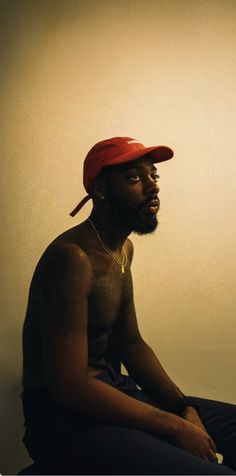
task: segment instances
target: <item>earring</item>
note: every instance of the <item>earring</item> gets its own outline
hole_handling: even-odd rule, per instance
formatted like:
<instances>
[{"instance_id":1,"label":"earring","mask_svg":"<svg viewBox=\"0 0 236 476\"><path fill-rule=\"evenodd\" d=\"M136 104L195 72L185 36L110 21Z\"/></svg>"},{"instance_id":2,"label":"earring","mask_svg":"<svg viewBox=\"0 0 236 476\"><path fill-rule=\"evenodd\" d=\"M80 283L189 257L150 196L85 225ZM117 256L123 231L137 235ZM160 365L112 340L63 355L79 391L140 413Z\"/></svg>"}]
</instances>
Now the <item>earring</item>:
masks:
<instances>
[{"instance_id":1,"label":"earring","mask_svg":"<svg viewBox=\"0 0 236 476\"><path fill-rule=\"evenodd\" d=\"M100 195L100 200L104 200L106 198L102 195Z\"/></svg>"}]
</instances>

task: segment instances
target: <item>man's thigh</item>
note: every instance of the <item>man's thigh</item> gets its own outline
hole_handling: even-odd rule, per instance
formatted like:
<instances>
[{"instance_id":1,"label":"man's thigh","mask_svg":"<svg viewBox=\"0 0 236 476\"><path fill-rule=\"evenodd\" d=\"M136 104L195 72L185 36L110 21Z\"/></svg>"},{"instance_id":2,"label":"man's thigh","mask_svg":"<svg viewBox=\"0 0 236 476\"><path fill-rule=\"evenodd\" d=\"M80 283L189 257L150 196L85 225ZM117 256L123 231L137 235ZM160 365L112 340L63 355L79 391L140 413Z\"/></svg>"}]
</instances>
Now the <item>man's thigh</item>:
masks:
<instances>
[{"instance_id":1,"label":"man's thigh","mask_svg":"<svg viewBox=\"0 0 236 476\"><path fill-rule=\"evenodd\" d=\"M51 450L51 454L47 458L51 463L52 474L162 474L205 474L236 474L228 468L208 462L196 457L185 451L172 445L158 439L142 431L120 427L106 426L100 426L82 431L74 432L63 439L54 444Z\"/></svg>"}]
</instances>

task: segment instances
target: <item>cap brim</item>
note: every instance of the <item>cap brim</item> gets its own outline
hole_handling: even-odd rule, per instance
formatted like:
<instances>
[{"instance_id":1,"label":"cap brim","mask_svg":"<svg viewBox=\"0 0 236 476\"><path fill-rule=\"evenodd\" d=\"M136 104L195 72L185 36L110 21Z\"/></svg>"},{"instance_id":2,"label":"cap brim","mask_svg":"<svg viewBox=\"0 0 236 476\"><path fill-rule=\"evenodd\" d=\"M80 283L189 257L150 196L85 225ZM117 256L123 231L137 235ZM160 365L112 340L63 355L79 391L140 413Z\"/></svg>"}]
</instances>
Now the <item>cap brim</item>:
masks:
<instances>
[{"instance_id":1,"label":"cap brim","mask_svg":"<svg viewBox=\"0 0 236 476\"><path fill-rule=\"evenodd\" d=\"M120 155L115 158L113 158L112 162L109 163L105 166L110 166L120 164L131 161L135 160L144 156L148 156L153 162L154 163L162 162L168 160L172 158L174 154L173 150L169 147L160 145L161 146L155 146L141 149L121 155Z\"/></svg>"}]
</instances>

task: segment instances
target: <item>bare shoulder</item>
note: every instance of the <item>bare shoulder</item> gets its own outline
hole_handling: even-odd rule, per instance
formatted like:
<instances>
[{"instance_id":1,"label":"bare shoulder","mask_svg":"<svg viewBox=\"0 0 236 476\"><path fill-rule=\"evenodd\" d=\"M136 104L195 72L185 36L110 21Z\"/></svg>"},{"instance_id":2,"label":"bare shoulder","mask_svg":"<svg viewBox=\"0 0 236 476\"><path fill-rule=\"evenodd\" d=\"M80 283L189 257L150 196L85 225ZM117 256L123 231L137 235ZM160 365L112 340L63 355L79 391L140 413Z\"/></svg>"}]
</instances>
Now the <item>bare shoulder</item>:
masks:
<instances>
[{"instance_id":1,"label":"bare shoulder","mask_svg":"<svg viewBox=\"0 0 236 476\"><path fill-rule=\"evenodd\" d=\"M61 239L56 239L46 250L43 255L36 270L37 278L41 281L43 288L49 291L56 288L57 289L56 296L60 291L65 296L66 294L77 291L81 294L88 295L91 288L93 275L90 260L87 254L78 243L69 240Z\"/></svg>"},{"instance_id":2,"label":"bare shoulder","mask_svg":"<svg viewBox=\"0 0 236 476\"><path fill-rule=\"evenodd\" d=\"M90 261L87 254L78 243L68 242L59 240L54 242L49 246L44 255L44 259L45 263L50 263L54 262L54 263L65 267L69 266L78 270L82 268L85 272L85 270L89 270L90 266Z\"/></svg>"},{"instance_id":3,"label":"bare shoulder","mask_svg":"<svg viewBox=\"0 0 236 476\"><path fill-rule=\"evenodd\" d=\"M64 266L69 265L72 267L76 267L76 269L85 268L83 269L89 268L89 258L82 245L83 241L81 238L83 228L80 225L68 230L67 230L55 238L49 245L44 252L39 262L44 266L51 266L52 264Z\"/></svg>"},{"instance_id":4,"label":"bare shoulder","mask_svg":"<svg viewBox=\"0 0 236 476\"><path fill-rule=\"evenodd\" d=\"M77 271L88 272L91 270L90 261L88 256L86 252L82 248L79 244L71 242L61 242L59 241L54 244L48 249L48 253L46 253L45 258L45 262L52 262L52 261L66 269L69 267Z\"/></svg>"}]
</instances>

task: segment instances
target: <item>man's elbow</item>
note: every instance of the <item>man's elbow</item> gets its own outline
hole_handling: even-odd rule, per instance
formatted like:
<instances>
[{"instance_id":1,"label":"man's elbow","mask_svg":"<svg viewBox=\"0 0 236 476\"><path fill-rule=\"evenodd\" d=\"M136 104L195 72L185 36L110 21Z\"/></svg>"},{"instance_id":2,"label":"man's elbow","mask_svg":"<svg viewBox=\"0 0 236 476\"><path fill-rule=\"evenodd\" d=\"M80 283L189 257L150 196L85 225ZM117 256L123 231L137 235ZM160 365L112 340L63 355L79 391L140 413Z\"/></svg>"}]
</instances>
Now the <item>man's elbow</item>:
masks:
<instances>
[{"instance_id":1,"label":"man's elbow","mask_svg":"<svg viewBox=\"0 0 236 476\"><path fill-rule=\"evenodd\" d=\"M131 340L124 345L120 350L121 359L125 366L128 365L129 361L132 361L137 359L143 351L144 349L148 347L146 343L140 335L136 338Z\"/></svg>"},{"instance_id":2,"label":"man's elbow","mask_svg":"<svg viewBox=\"0 0 236 476\"><path fill-rule=\"evenodd\" d=\"M79 376L75 379L65 379L57 381L52 381L49 387L50 392L52 400L59 406L72 411L76 409L76 412L82 413L87 400L87 397L90 377L86 374L84 376Z\"/></svg>"}]
</instances>

